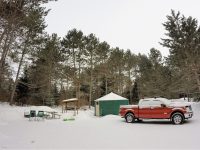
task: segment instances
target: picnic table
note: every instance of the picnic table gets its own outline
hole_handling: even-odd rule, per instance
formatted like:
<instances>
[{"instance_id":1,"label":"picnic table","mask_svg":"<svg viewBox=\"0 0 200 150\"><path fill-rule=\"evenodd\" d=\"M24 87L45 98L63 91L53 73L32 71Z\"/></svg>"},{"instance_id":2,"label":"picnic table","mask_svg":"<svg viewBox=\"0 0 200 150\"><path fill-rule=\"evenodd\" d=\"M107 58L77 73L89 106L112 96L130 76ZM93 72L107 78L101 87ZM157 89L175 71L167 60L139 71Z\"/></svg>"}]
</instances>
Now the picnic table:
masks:
<instances>
[{"instance_id":1,"label":"picnic table","mask_svg":"<svg viewBox=\"0 0 200 150\"><path fill-rule=\"evenodd\" d=\"M46 113L50 114L49 118L48 119L60 119L60 117L61 115L58 112L55 111L55 112L52 112L52 111L49 112L47 111ZM56 117L56 116L58 116ZM58 117L58 118L57 118Z\"/></svg>"},{"instance_id":2,"label":"picnic table","mask_svg":"<svg viewBox=\"0 0 200 150\"><path fill-rule=\"evenodd\" d=\"M46 119L60 119L60 115L61 116L56 110L46 106L34 106L32 107L31 107L29 111L25 111L24 113L24 117L30 118L28 119L30 120L38 120L39 118Z\"/></svg>"}]
</instances>

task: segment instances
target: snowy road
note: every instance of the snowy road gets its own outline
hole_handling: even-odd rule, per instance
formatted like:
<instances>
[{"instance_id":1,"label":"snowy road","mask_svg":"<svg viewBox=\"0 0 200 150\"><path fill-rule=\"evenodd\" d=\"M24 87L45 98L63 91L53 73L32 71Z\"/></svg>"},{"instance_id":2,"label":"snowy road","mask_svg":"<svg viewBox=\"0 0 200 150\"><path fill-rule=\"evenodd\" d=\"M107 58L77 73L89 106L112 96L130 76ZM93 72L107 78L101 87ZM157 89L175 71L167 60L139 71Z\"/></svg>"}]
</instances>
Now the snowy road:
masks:
<instances>
[{"instance_id":1,"label":"snowy road","mask_svg":"<svg viewBox=\"0 0 200 150\"><path fill-rule=\"evenodd\" d=\"M129 124L125 123L123 118L111 115L100 118L92 116L92 111L81 111L75 121L67 121L57 120L33 121L29 121L23 117L24 108L18 107L11 107L7 105L0 105L0 149L134 149L200 149L200 145L199 141L200 137L200 104L195 104L193 108L195 113L194 119L193 118L182 125L173 125L168 122L148 121L148 122Z\"/></svg>"}]
</instances>

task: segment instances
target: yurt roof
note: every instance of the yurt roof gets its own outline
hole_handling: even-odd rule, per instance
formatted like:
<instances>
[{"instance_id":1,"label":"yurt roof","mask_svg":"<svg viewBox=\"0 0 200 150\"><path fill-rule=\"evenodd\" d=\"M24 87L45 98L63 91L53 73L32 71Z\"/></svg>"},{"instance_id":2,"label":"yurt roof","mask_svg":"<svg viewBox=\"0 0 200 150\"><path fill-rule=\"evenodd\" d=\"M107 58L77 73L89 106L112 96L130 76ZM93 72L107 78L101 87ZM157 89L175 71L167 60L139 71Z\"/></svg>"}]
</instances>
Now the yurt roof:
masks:
<instances>
[{"instance_id":1,"label":"yurt roof","mask_svg":"<svg viewBox=\"0 0 200 150\"><path fill-rule=\"evenodd\" d=\"M118 100L128 100L128 99L116 94L112 92L100 98L95 100L96 101L105 101Z\"/></svg>"}]
</instances>

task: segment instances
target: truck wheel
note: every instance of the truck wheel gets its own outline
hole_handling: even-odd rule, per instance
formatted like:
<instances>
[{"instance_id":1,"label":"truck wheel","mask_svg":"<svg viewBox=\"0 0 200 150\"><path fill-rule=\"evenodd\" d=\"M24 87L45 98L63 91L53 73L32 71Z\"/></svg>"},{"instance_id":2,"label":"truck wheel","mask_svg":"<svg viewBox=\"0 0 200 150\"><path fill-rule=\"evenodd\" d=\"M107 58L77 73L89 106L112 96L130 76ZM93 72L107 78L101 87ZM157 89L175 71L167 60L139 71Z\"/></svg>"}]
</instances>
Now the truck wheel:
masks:
<instances>
[{"instance_id":1,"label":"truck wheel","mask_svg":"<svg viewBox=\"0 0 200 150\"><path fill-rule=\"evenodd\" d=\"M125 117L127 123L131 123L135 121L135 118L133 114L131 113L127 113Z\"/></svg>"},{"instance_id":2,"label":"truck wheel","mask_svg":"<svg viewBox=\"0 0 200 150\"><path fill-rule=\"evenodd\" d=\"M180 113L174 113L171 118L173 124L178 125L183 123L184 122L184 118L182 114Z\"/></svg>"}]
</instances>

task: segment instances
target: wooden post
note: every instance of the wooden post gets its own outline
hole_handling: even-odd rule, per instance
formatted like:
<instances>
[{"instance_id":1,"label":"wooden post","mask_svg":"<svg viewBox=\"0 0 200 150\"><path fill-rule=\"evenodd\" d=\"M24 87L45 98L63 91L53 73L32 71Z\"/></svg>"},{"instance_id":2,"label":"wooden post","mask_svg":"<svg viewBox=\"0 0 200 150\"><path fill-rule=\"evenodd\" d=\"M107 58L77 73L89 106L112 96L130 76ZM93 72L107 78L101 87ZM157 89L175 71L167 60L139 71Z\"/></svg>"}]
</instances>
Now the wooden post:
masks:
<instances>
[{"instance_id":1,"label":"wooden post","mask_svg":"<svg viewBox=\"0 0 200 150\"><path fill-rule=\"evenodd\" d=\"M65 110L67 114L67 103L66 101Z\"/></svg>"},{"instance_id":2,"label":"wooden post","mask_svg":"<svg viewBox=\"0 0 200 150\"><path fill-rule=\"evenodd\" d=\"M74 116L76 116L76 105L74 108Z\"/></svg>"},{"instance_id":3,"label":"wooden post","mask_svg":"<svg viewBox=\"0 0 200 150\"><path fill-rule=\"evenodd\" d=\"M77 113L78 115L78 111L79 107L78 104L79 104L77 100Z\"/></svg>"},{"instance_id":4,"label":"wooden post","mask_svg":"<svg viewBox=\"0 0 200 150\"><path fill-rule=\"evenodd\" d=\"M62 101L62 114L63 112L63 105L64 103Z\"/></svg>"}]
</instances>

